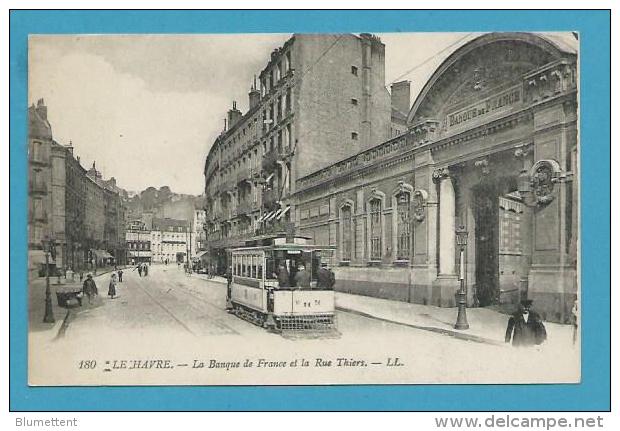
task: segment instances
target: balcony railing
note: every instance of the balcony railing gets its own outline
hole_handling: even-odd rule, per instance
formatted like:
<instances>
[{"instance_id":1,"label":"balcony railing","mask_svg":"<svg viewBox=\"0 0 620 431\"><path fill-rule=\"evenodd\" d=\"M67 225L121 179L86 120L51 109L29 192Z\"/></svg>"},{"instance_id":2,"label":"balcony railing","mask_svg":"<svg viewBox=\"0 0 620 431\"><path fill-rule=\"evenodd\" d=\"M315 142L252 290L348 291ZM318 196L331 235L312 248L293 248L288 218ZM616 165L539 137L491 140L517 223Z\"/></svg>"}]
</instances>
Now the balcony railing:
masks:
<instances>
[{"instance_id":1,"label":"balcony railing","mask_svg":"<svg viewBox=\"0 0 620 431\"><path fill-rule=\"evenodd\" d=\"M263 156L262 165L263 169L266 170L272 169L276 165L277 161L286 159L290 154L289 149L283 149L281 150L275 149L269 151Z\"/></svg>"}]
</instances>

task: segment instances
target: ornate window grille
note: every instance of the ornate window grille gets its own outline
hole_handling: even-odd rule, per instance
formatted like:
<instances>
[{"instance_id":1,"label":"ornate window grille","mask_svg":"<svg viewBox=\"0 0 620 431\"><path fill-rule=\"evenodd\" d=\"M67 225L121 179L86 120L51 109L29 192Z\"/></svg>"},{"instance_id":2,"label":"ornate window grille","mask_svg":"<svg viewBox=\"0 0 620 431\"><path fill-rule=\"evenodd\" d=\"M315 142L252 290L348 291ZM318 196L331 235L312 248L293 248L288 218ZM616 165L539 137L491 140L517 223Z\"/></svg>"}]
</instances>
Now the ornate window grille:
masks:
<instances>
[{"instance_id":1,"label":"ornate window grille","mask_svg":"<svg viewBox=\"0 0 620 431\"><path fill-rule=\"evenodd\" d=\"M343 223L342 228L342 261L351 261L351 242L352 212L350 206L346 206L341 209L342 223Z\"/></svg>"},{"instance_id":2,"label":"ornate window grille","mask_svg":"<svg viewBox=\"0 0 620 431\"><path fill-rule=\"evenodd\" d=\"M374 199L370 201L370 234L371 252L370 256L371 260L380 260L382 257L382 227L381 223L382 203L380 199Z\"/></svg>"},{"instance_id":3,"label":"ornate window grille","mask_svg":"<svg viewBox=\"0 0 620 431\"><path fill-rule=\"evenodd\" d=\"M410 193L403 192L396 195L397 211L397 260L410 260L411 229L410 198Z\"/></svg>"}]
</instances>

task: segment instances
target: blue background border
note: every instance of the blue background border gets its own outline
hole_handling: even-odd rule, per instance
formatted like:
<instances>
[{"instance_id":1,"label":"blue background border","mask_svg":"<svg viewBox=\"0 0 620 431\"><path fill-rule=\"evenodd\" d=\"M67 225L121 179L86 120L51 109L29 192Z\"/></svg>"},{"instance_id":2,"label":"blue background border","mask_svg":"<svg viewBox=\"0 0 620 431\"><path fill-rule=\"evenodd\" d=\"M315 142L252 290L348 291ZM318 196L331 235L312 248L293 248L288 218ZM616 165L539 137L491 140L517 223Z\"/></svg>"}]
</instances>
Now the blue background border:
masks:
<instances>
[{"instance_id":1,"label":"blue background border","mask_svg":"<svg viewBox=\"0 0 620 431\"><path fill-rule=\"evenodd\" d=\"M480 410L610 410L610 199L610 16L608 11L214 11L11 11L10 16L10 293L10 409L16 411L39 410L329 410ZM463 31L579 31L581 46L581 118L582 304L583 324L582 383L577 385L461 385L286 387L187 387L33 388L27 386L27 287L27 39L30 34L76 33L349 32Z\"/></svg>"}]
</instances>

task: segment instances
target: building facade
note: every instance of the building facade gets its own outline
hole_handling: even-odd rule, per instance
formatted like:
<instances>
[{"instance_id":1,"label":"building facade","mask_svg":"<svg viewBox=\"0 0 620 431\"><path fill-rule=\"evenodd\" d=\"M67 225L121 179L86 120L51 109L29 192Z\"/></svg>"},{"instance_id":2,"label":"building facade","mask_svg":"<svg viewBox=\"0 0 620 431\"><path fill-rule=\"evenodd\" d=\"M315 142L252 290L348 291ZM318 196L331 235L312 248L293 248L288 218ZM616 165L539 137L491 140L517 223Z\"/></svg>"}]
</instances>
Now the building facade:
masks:
<instances>
[{"instance_id":1,"label":"building facade","mask_svg":"<svg viewBox=\"0 0 620 431\"><path fill-rule=\"evenodd\" d=\"M192 237L189 222L185 220L166 218L154 218L152 222L151 241L152 254L153 262L159 263L163 263L167 260L169 262L186 262L191 251L190 241L195 241Z\"/></svg>"},{"instance_id":2,"label":"building facade","mask_svg":"<svg viewBox=\"0 0 620 431\"><path fill-rule=\"evenodd\" d=\"M385 140L406 124L406 112L399 117L395 127L391 122L393 115L391 97L385 86L385 45L376 37L369 34L304 35L296 34L280 48L272 52L270 59L249 92L249 110L243 115L234 102L226 120L226 128L212 145L205 162L205 228L209 253L219 271L225 271L225 248L240 244L258 231L285 229L291 225L294 211L297 179ZM397 93L401 95L409 87L407 82Z\"/></svg>"},{"instance_id":3,"label":"building facade","mask_svg":"<svg viewBox=\"0 0 620 431\"><path fill-rule=\"evenodd\" d=\"M440 65L423 88L407 116L407 131L373 147L296 180L294 221L299 233L313 238L316 243L336 246L337 290L437 306L454 306L460 273L465 277L470 306L499 305L512 310L521 299L530 297L546 319L566 323L577 294L578 221L577 40L571 35L542 35L522 33L493 33L479 37L457 49ZM462 226L469 234L462 262L455 231Z\"/></svg>"},{"instance_id":4,"label":"building facade","mask_svg":"<svg viewBox=\"0 0 620 431\"><path fill-rule=\"evenodd\" d=\"M44 238L54 239L56 244L56 259L50 263L60 270L69 269L87 269L96 264L97 255L101 257L100 261L106 263L114 262L123 264L125 255L124 248L124 224L120 218L124 217L124 209L119 191L109 187L108 182L102 179L99 173L95 176L81 166L79 157L74 156L74 147L70 144L66 146L53 141L50 124L47 120L47 108L42 99L29 109L29 163L30 167L29 190L29 263L31 274L35 275L43 262L42 242Z\"/></svg>"},{"instance_id":5,"label":"building facade","mask_svg":"<svg viewBox=\"0 0 620 431\"><path fill-rule=\"evenodd\" d=\"M129 264L134 265L141 263L150 263L153 261L152 242L153 233L149 227L143 222L139 220L132 220L127 224L125 236L126 240L127 260Z\"/></svg>"},{"instance_id":6,"label":"building facade","mask_svg":"<svg viewBox=\"0 0 620 431\"><path fill-rule=\"evenodd\" d=\"M51 223L52 208L51 203L51 192L49 187L51 176L51 162L52 130L47 118L47 107L41 98L28 109L29 126L28 131L28 166L29 170L28 197L28 206L29 210L28 225L29 274L36 274L41 263L45 262L43 250L43 240L52 234Z\"/></svg>"}]
</instances>

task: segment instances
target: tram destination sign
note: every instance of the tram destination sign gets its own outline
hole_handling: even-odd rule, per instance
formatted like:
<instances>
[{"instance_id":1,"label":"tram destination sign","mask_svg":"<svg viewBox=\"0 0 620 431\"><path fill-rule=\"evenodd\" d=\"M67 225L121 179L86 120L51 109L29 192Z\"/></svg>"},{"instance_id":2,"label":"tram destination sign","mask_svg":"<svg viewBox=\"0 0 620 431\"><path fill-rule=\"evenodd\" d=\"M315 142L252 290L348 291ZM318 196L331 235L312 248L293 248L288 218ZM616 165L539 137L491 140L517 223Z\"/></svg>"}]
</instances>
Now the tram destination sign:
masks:
<instances>
[{"instance_id":1,"label":"tram destination sign","mask_svg":"<svg viewBox=\"0 0 620 431\"><path fill-rule=\"evenodd\" d=\"M517 85L498 94L493 95L457 111L447 115L446 122L448 128L455 128L487 116L491 114L500 113L517 104L522 101L522 85Z\"/></svg>"}]
</instances>

